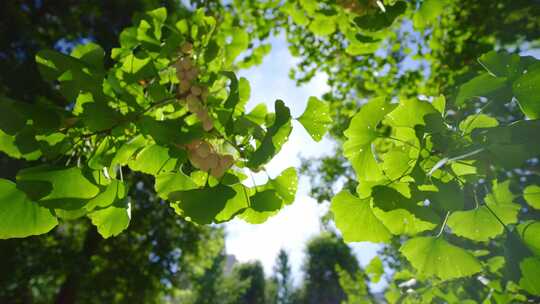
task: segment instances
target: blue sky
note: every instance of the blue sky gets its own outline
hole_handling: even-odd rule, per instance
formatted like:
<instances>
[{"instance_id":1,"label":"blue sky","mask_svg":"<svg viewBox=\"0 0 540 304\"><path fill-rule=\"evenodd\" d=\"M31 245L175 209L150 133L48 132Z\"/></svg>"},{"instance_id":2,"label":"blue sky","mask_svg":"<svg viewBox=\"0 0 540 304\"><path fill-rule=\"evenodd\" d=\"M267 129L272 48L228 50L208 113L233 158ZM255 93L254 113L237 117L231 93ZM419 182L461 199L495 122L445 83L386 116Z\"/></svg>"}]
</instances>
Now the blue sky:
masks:
<instances>
[{"instance_id":1,"label":"blue sky","mask_svg":"<svg viewBox=\"0 0 540 304\"><path fill-rule=\"evenodd\" d=\"M295 202L261 225L252 225L236 219L226 224L226 247L227 253L235 255L240 262L258 260L262 262L267 275L271 274L275 259L279 250L283 247L290 255L296 285L301 281L300 272L304 255L304 248L307 240L321 232L319 217L328 211L328 204L319 204L313 199L309 197L309 186L307 178L301 178ZM292 116L299 117L305 109L309 96L315 96L319 97L329 89L326 83L327 77L323 74L319 74L308 84L298 87L288 76L289 69L294 66L298 60L290 55L283 35L270 39L272 46L272 51L264 60L262 65L240 71L239 75L248 79L251 86L251 96L247 107L248 111L257 104L262 102L266 103L269 109L273 109L274 99L281 99L290 107ZM266 168L271 177L277 176L281 171L291 166L298 167L300 163L299 155L306 157L315 157L331 153L334 144L327 138L318 143L314 142L300 124L294 120L293 130L288 142L277 156ZM368 243L359 243L351 245L360 262L364 266L376 255L377 245ZM267 180L264 174L254 176L257 183L263 183ZM379 289L383 286L379 284L374 289Z\"/></svg>"}]
</instances>

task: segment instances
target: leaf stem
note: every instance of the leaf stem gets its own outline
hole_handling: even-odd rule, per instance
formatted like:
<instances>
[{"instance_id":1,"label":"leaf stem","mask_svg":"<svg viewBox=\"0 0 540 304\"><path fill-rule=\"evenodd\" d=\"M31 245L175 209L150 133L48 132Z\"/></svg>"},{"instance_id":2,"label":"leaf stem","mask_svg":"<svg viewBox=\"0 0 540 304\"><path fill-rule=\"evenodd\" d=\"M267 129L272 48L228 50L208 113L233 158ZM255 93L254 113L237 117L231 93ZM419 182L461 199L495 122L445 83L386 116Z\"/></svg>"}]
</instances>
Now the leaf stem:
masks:
<instances>
[{"instance_id":1,"label":"leaf stem","mask_svg":"<svg viewBox=\"0 0 540 304\"><path fill-rule=\"evenodd\" d=\"M446 214L440 230L436 236L436 238L439 238L442 234L444 230L444 229L446 226L450 213L450 211L449 212L448 210Z\"/></svg>"}]
</instances>

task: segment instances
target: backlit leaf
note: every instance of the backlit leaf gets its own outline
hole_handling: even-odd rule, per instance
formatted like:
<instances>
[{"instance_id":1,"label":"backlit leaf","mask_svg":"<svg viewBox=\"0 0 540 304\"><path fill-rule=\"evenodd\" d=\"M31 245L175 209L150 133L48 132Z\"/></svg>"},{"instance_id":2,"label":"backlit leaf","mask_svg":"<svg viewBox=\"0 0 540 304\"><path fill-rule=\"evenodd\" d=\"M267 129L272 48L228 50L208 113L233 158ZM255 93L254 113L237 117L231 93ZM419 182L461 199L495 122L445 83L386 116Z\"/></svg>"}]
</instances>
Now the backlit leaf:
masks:
<instances>
[{"instance_id":1,"label":"backlit leaf","mask_svg":"<svg viewBox=\"0 0 540 304\"><path fill-rule=\"evenodd\" d=\"M320 141L329 129L332 122L332 119L329 112L329 105L325 102L321 101L313 96L309 98L307 106L304 112L298 119L298 120L304 127L315 141Z\"/></svg>"},{"instance_id":2,"label":"backlit leaf","mask_svg":"<svg viewBox=\"0 0 540 304\"><path fill-rule=\"evenodd\" d=\"M58 222L56 218L49 209L45 208L30 200L25 193L16 188L16 186L13 182L0 178L0 239L15 238L19 238L46 233L56 226Z\"/></svg>"},{"instance_id":3,"label":"backlit leaf","mask_svg":"<svg viewBox=\"0 0 540 304\"><path fill-rule=\"evenodd\" d=\"M535 185L531 185L527 187L523 190L523 195L528 204L535 209L539 209L540 211L540 186Z\"/></svg>"},{"instance_id":4,"label":"backlit leaf","mask_svg":"<svg viewBox=\"0 0 540 304\"><path fill-rule=\"evenodd\" d=\"M331 208L337 228L342 233L343 237L346 242L360 242L364 241L377 242L388 242L391 238L391 234L383 224L374 214L370 204L370 199L361 199L346 191L341 191L332 199Z\"/></svg>"},{"instance_id":5,"label":"backlit leaf","mask_svg":"<svg viewBox=\"0 0 540 304\"><path fill-rule=\"evenodd\" d=\"M457 278L470 276L481 271L481 266L477 259L471 254L465 250L449 243L442 238L430 237L417 237L409 240L402 245L400 251L418 272L427 277L436 276L444 280L448 280Z\"/></svg>"},{"instance_id":6,"label":"backlit leaf","mask_svg":"<svg viewBox=\"0 0 540 304\"><path fill-rule=\"evenodd\" d=\"M116 236L126 229L129 225L131 217L131 207L129 202L125 207L121 206L113 205L106 208L98 210L87 215L91 220L92 224L96 226L99 233L103 238L108 238L112 236Z\"/></svg>"}]
</instances>

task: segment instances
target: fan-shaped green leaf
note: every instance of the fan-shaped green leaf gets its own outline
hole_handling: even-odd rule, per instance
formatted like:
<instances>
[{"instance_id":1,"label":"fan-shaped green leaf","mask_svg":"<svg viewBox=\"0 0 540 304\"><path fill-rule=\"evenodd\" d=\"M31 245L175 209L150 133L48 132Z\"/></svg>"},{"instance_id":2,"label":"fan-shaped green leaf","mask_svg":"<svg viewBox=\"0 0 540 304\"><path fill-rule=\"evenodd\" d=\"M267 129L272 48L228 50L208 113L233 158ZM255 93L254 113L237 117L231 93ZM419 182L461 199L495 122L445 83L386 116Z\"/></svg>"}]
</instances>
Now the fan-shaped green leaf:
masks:
<instances>
[{"instance_id":1,"label":"fan-shaped green leaf","mask_svg":"<svg viewBox=\"0 0 540 304\"><path fill-rule=\"evenodd\" d=\"M160 174L156 177L155 184L155 188L157 195L163 199L168 199L169 194L176 191L182 191L189 190L197 188L197 185L191 178L180 171L181 172L172 172Z\"/></svg>"},{"instance_id":2,"label":"fan-shaped green leaf","mask_svg":"<svg viewBox=\"0 0 540 304\"><path fill-rule=\"evenodd\" d=\"M331 34L336 31L336 27L335 18L327 16L321 14L317 14L312 21L309 26L309 30L315 34L316 35L322 36L326 36Z\"/></svg>"},{"instance_id":3,"label":"fan-shaped green leaf","mask_svg":"<svg viewBox=\"0 0 540 304\"><path fill-rule=\"evenodd\" d=\"M79 168L75 167L61 169L48 166L40 166L19 171L17 178L17 187L27 193L29 197L46 207L51 208L71 210L78 209L84 206L88 201L99 193L99 188L87 179Z\"/></svg>"},{"instance_id":4,"label":"fan-shaped green leaf","mask_svg":"<svg viewBox=\"0 0 540 304\"><path fill-rule=\"evenodd\" d=\"M515 54L510 54L504 51L491 51L486 53L479 57L478 61L492 76L499 77L507 77L511 79L515 77L519 74L520 70L520 59L519 55Z\"/></svg>"},{"instance_id":5,"label":"fan-shaped green leaf","mask_svg":"<svg viewBox=\"0 0 540 304\"><path fill-rule=\"evenodd\" d=\"M416 99L402 99L397 107L393 111L388 114L387 119L389 124L395 127L408 127L413 128L417 125L425 125L424 117L429 114L438 113L431 103L425 101L421 101Z\"/></svg>"},{"instance_id":6,"label":"fan-shaped green leaf","mask_svg":"<svg viewBox=\"0 0 540 304\"><path fill-rule=\"evenodd\" d=\"M481 128L489 128L498 126L498 122L496 119L485 114L475 114L469 116L464 120L460 122L459 127L463 134L470 134L474 129Z\"/></svg>"},{"instance_id":7,"label":"fan-shaped green leaf","mask_svg":"<svg viewBox=\"0 0 540 304\"><path fill-rule=\"evenodd\" d=\"M6 134L0 128L0 151L4 153L13 158L20 159L33 160L37 160L43 154L39 149L39 144L35 138L35 134L30 129L24 128L22 131L18 132L15 136Z\"/></svg>"},{"instance_id":8,"label":"fan-shaped green leaf","mask_svg":"<svg viewBox=\"0 0 540 304\"><path fill-rule=\"evenodd\" d=\"M111 173L116 170L116 166L122 166L127 164L128 162L137 151L146 145L147 141L142 135L138 135L122 145L117 151L111 162L110 169Z\"/></svg>"},{"instance_id":9,"label":"fan-shaped green leaf","mask_svg":"<svg viewBox=\"0 0 540 304\"><path fill-rule=\"evenodd\" d=\"M528 292L533 295L540 296L540 276L538 275L540 272L540 257L530 257L524 259L520 264L521 274L522 272L522 277L519 282L519 285Z\"/></svg>"},{"instance_id":10,"label":"fan-shaped green leaf","mask_svg":"<svg viewBox=\"0 0 540 304\"><path fill-rule=\"evenodd\" d=\"M392 25L396 18L405 12L407 8L407 3L403 1L398 1L393 5L385 5L385 12L378 10L376 12L363 15L354 19L354 21L359 28L371 31L378 31L386 28Z\"/></svg>"},{"instance_id":11,"label":"fan-shaped green leaf","mask_svg":"<svg viewBox=\"0 0 540 304\"><path fill-rule=\"evenodd\" d=\"M0 96L0 130L7 134L11 135L15 135L19 131L26 125L26 118L23 114L19 112L15 106L15 102L5 97Z\"/></svg>"},{"instance_id":12,"label":"fan-shaped green leaf","mask_svg":"<svg viewBox=\"0 0 540 304\"><path fill-rule=\"evenodd\" d=\"M406 235L414 235L420 232L433 229L440 221L439 217L427 207L419 206L414 198L407 198L395 189L385 186L376 186L372 188L373 206L374 213L388 229L392 234L397 235L405 234Z\"/></svg>"},{"instance_id":13,"label":"fan-shaped green leaf","mask_svg":"<svg viewBox=\"0 0 540 304\"><path fill-rule=\"evenodd\" d=\"M279 210L273 211L271 211L259 212L251 208L247 208L240 216L240 218L248 223L253 224L261 224L265 222L271 217L275 215L279 212Z\"/></svg>"},{"instance_id":14,"label":"fan-shaped green leaf","mask_svg":"<svg viewBox=\"0 0 540 304\"><path fill-rule=\"evenodd\" d=\"M177 159L173 158L169 153L169 148L168 148L155 144L144 147L138 154L134 160L133 159L128 162L129 166L132 170L154 175L158 175L160 173L164 173L173 170L176 165Z\"/></svg>"},{"instance_id":15,"label":"fan-shaped green leaf","mask_svg":"<svg viewBox=\"0 0 540 304\"><path fill-rule=\"evenodd\" d=\"M87 43L85 44L81 44L76 46L71 53L72 57L80 59L80 60L98 70L102 70L103 68L105 52L98 44L92 43Z\"/></svg>"},{"instance_id":16,"label":"fan-shaped green leaf","mask_svg":"<svg viewBox=\"0 0 540 304\"><path fill-rule=\"evenodd\" d=\"M481 266L477 259L471 254L465 250L449 243L443 239L434 237L417 237L409 240L399 249L407 259L418 272L427 277L436 276L443 280L448 280L472 275L481 271Z\"/></svg>"},{"instance_id":17,"label":"fan-shaped green leaf","mask_svg":"<svg viewBox=\"0 0 540 304\"><path fill-rule=\"evenodd\" d=\"M540 210L540 186L534 185L530 185L525 188L523 192L524 194L523 193L524 198L529 205L535 209L536 209Z\"/></svg>"},{"instance_id":18,"label":"fan-shaped green leaf","mask_svg":"<svg viewBox=\"0 0 540 304\"><path fill-rule=\"evenodd\" d=\"M369 263L366 267L365 270L370 276L370 281L374 283L378 283L379 282L382 275L383 273L384 275L384 270L383 265L381 259L377 256L375 256Z\"/></svg>"},{"instance_id":19,"label":"fan-shaped green leaf","mask_svg":"<svg viewBox=\"0 0 540 304\"><path fill-rule=\"evenodd\" d=\"M472 98L479 97L486 97L500 89L506 86L506 78L498 78L486 73L485 73L472 79L460 87L456 100L456 106L462 106L467 101Z\"/></svg>"},{"instance_id":20,"label":"fan-shaped green leaf","mask_svg":"<svg viewBox=\"0 0 540 304\"><path fill-rule=\"evenodd\" d=\"M49 209L40 206L28 198L25 193L16 188L16 185L10 181L0 178L0 239L17 238L46 233L56 226L58 222L56 218Z\"/></svg>"},{"instance_id":21,"label":"fan-shaped green leaf","mask_svg":"<svg viewBox=\"0 0 540 304\"><path fill-rule=\"evenodd\" d=\"M273 179L270 179L265 189L274 189L277 193L283 200L286 205L293 203L296 194L298 183L298 179L295 167L289 167L280 173L280 175Z\"/></svg>"},{"instance_id":22,"label":"fan-shaped green leaf","mask_svg":"<svg viewBox=\"0 0 540 304\"><path fill-rule=\"evenodd\" d=\"M391 234L381 221L375 216L371 208L369 199L361 199L353 195L347 191L341 191L332 199L331 208L337 228L342 232L345 242L360 242L364 241L379 242L388 242L391 238Z\"/></svg>"},{"instance_id":23,"label":"fan-shaped green leaf","mask_svg":"<svg viewBox=\"0 0 540 304\"><path fill-rule=\"evenodd\" d=\"M517 230L521 239L527 246L535 255L540 256L540 221L528 221L523 223L522 223L517 226Z\"/></svg>"},{"instance_id":24,"label":"fan-shaped green leaf","mask_svg":"<svg viewBox=\"0 0 540 304\"><path fill-rule=\"evenodd\" d=\"M126 196L126 187L124 182L114 179L113 179L110 184L106 187L104 191L100 193L95 197L90 200L84 207L85 210L90 211L96 208L102 208L107 207L119 201L124 199Z\"/></svg>"},{"instance_id":25,"label":"fan-shaped green leaf","mask_svg":"<svg viewBox=\"0 0 540 304\"><path fill-rule=\"evenodd\" d=\"M260 145L251 156L247 163L248 168L259 168L260 166L266 164L274 156L279 152L282 146L288 138L292 129L291 122L291 117L289 108L285 106L284 102L278 99L275 103L275 118L273 124L269 127L267 132Z\"/></svg>"},{"instance_id":26,"label":"fan-shaped green leaf","mask_svg":"<svg viewBox=\"0 0 540 304\"><path fill-rule=\"evenodd\" d=\"M402 209L397 209L386 212L376 208L372 209L376 216L387 228L393 235L415 235L421 232L431 230L437 226L434 222L437 217L430 209L419 207L414 207L415 212L411 212L410 210ZM430 216L431 220L422 219Z\"/></svg>"},{"instance_id":27,"label":"fan-shaped green leaf","mask_svg":"<svg viewBox=\"0 0 540 304\"><path fill-rule=\"evenodd\" d=\"M381 98L372 100L363 106L357 114L352 119L348 129L343 133L347 139L343 146L344 154L351 163L356 173L358 179L362 181L377 180L382 178L382 172L377 163L371 151L371 143L380 136L376 129L379 123L387 114L393 110L395 106L390 104Z\"/></svg>"},{"instance_id":28,"label":"fan-shaped green leaf","mask_svg":"<svg viewBox=\"0 0 540 304\"><path fill-rule=\"evenodd\" d=\"M514 82L513 87L513 91L524 114L528 117L532 119L536 119L540 118L540 68L537 68L524 74Z\"/></svg>"},{"instance_id":29,"label":"fan-shaped green leaf","mask_svg":"<svg viewBox=\"0 0 540 304\"><path fill-rule=\"evenodd\" d=\"M328 103L321 101L315 97L311 96L308 101L307 107L302 115L297 119L304 127L313 139L317 142L321 140L328 130L332 121L329 111L329 107Z\"/></svg>"},{"instance_id":30,"label":"fan-shaped green leaf","mask_svg":"<svg viewBox=\"0 0 540 304\"><path fill-rule=\"evenodd\" d=\"M254 210L258 212L262 212L275 211L281 209L283 201L277 194L276 190L265 190L260 192L255 193L250 199L251 203L250 207Z\"/></svg>"},{"instance_id":31,"label":"fan-shaped green leaf","mask_svg":"<svg viewBox=\"0 0 540 304\"><path fill-rule=\"evenodd\" d=\"M231 220L233 217L246 211L249 206L249 192L245 186L241 184L236 184L230 187L236 192L235 196L227 201L224 209L219 212L215 217L215 222L223 222Z\"/></svg>"},{"instance_id":32,"label":"fan-shaped green leaf","mask_svg":"<svg viewBox=\"0 0 540 304\"><path fill-rule=\"evenodd\" d=\"M202 189L196 189L181 191L176 191L169 194L169 201L177 202L177 206L182 213L182 215L194 222L201 224L209 224L213 222L215 218L225 207L228 201L236 196L237 192L230 187L220 184L215 187L206 187Z\"/></svg>"},{"instance_id":33,"label":"fan-shaped green leaf","mask_svg":"<svg viewBox=\"0 0 540 304\"><path fill-rule=\"evenodd\" d=\"M422 3L419 10L415 14L413 20L415 28L420 30L425 28L435 21L441 14L447 5L447 1L443 0L427 0Z\"/></svg>"},{"instance_id":34,"label":"fan-shaped green leaf","mask_svg":"<svg viewBox=\"0 0 540 304\"><path fill-rule=\"evenodd\" d=\"M492 192L487 194L485 198L485 202L491 209L501 220L505 225L516 223L518 214L520 209L520 205L513 202L515 196L510 190L510 181L508 180L501 183L495 182L493 183Z\"/></svg>"},{"instance_id":35,"label":"fan-shaped green leaf","mask_svg":"<svg viewBox=\"0 0 540 304\"><path fill-rule=\"evenodd\" d=\"M503 232L504 228L490 212L485 206L481 206L473 210L463 211L456 211L452 213L448 220L448 225L452 230L453 233L459 236L465 237L477 241L486 241L499 235Z\"/></svg>"},{"instance_id":36,"label":"fan-shaped green leaf","mask_svg":"<svg viewBox=\"0 0 540 304\"><path fill-rule=\"evenodd\" d=\"M95 211L89 214L88 215L92 222L97 228L98 231L103 238L108 238L119 234L128 227L131 217L131 207L129 202L126 207L114 205L112 205L106 208Z\"/></svg>"}]
</instances>

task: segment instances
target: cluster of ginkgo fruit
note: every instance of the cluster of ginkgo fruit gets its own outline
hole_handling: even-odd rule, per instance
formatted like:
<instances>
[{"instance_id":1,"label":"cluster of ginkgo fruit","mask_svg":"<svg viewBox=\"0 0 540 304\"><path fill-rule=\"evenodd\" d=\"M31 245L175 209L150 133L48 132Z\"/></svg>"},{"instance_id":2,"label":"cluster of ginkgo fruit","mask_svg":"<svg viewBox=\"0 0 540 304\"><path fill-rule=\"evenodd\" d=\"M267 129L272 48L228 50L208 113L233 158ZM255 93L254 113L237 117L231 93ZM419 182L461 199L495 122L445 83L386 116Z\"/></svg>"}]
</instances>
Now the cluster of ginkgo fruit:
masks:
<instances>
[{"instance_id":1,"label":"cluster of ginkgo fruit","mask_svg":"<svg viewBox=\"0 0 540 304\"><path fill-rule=\"evenodd\" d=\"M224 154L226 155L219 154L210 143L202 140L195 140L186 145L189 160L198 169L208 172L213 176L220 179L224 174L234 163L234 159L232 155Z\"/></svg>"},{"instance_id":2,"label":"cluster of ginkgo fruit","mask_svg":"<svg viewBox=\"0 0 540 304\"><path fill-rule=\"evenodd\" d=\"M174 65L176 69L177 77L179 81L178 90L178 96L182 96L180 100L187 106L188 110L196 115L202 123L203 128L205 131L209 131L213 129L213 123L205 103L208 97L208 88L197 81L199 74L199 70L192 60L193 46L191 43L187 42L181 46L181 51L182 55L178 61Z\"/></svg>"}]
</instances>

